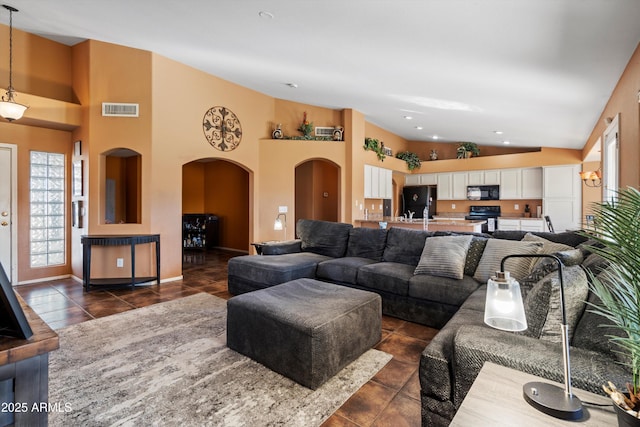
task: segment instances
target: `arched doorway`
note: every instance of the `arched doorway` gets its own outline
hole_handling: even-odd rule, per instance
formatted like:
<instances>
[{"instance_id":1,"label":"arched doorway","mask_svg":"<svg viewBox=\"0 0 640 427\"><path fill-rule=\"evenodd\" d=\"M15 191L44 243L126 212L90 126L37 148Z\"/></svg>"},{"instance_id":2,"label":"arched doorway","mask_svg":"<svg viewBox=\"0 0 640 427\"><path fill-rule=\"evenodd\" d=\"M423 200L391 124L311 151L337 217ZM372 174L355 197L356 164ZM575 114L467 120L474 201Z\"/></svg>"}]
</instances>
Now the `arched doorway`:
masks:
<instances>
[{"instance_id":1,"label":"arched doorway","mask_svg":"<svg viewBox=\"0 0 640 427\"><path fill-rule=\"evenodd\" d=\"M204 251L215 247L246 252L248 247L250 227L249 198L249 172L235 163L219 159L207 158L193 161L183 165L182 183L183 247L188 248L191 252ZM206 228L209 223L209 230L202 231L203 222ZM205 241L199 240L204 237Z\"/></svg>"},{"instance_id":2,"label":"arched doorway","mask_svg":"<svg viewBox=\"0 0 640 427\"><path fill-rule=\"evenodd\" d=\"M338 221L340 209L340 167L331 161L319 159L313 159L300 164L295 168L295 220L302 219L313 219L329 221Z\"/></svg>"}]
</instances>

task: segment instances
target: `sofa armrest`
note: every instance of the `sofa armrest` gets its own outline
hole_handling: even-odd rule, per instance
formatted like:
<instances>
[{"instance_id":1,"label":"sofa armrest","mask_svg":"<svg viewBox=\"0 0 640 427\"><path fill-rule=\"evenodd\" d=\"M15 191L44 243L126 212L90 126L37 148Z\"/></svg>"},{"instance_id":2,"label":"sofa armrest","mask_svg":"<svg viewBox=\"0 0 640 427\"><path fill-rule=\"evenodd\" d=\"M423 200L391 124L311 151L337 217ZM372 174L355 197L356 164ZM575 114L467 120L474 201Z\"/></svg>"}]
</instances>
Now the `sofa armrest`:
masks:
<instances>
[{"instance_id":1,"label":"sofa armrest","mask_svg":"<svg viewBox=\"0 0 640 427\"><path fill-rule=\"evenodd\" d=\"M262 255L279 255L293 253L297 253L301 252L301 240L297 239L293 240L278 242L271 242L263 244L261 248L262 250Z\"/></svg>"},{"instance_id":2,"label":"sofa armrest","mask_svg":"<svg viewBox=\"0 0 640 427\"><path fill-rule=\"evenodd\" d=\"M487 361L562 383L564 379L562 348L561 344L488 328L475 326L464 326L459 329L454 340L453 370L454 374L454 405L459 407L483 365ZM598 394L603 394L602 385L611 380L620 388L632 378L629 369L617 363L609 355L580 348L570 347L572 386Z\"/></svg>"}]
</instances>

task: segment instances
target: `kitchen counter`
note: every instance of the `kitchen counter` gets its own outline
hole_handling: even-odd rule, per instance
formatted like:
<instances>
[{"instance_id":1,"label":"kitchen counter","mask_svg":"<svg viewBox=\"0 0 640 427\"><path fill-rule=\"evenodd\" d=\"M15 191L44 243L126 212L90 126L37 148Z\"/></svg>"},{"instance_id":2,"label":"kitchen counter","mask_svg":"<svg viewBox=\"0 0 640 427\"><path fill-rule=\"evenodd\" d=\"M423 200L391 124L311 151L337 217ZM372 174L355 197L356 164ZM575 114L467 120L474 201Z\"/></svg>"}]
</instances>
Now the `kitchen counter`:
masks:
<instances>
[{"instance_id":1,"label":"kitchen counter","mask_svg":"<svg viewBox=\"0 0 640 427\"><path fill-rule=\"evenodd\" d=\"M397 227L433 231L453 231L476 232L481 232L482 226L486 221L482 220L448 219L444 220L433 219L429 221L425 228L424 219L416 219L403 221L399 221L393 217L386 217L379 219L360 219L355 221L357 226L371 228L380 228L380 222L387 222L387 228Z\"/></svg>"}]
</instances>

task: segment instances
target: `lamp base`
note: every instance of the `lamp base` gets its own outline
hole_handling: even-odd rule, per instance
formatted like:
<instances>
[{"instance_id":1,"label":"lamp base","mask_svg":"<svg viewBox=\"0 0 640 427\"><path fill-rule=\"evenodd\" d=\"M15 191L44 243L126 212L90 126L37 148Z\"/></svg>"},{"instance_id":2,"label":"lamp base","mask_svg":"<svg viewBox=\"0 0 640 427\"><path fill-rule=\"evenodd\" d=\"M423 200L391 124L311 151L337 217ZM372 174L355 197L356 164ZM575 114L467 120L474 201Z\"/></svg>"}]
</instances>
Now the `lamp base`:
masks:
<instances>
[{"instance_id":1,"label":"lamp base","mask_svg":"<svg viewBox=\"0 0 640 427\"><path fill-rule=\"evenodd\" d=\"M523 387L523 397L529 404L540 411L556 418L568 420L577 420L583 417L583 408L580 399L574 395L568 396L563 388L550 384L542 382L528 382Z\"/></svg>"}]
</instances>

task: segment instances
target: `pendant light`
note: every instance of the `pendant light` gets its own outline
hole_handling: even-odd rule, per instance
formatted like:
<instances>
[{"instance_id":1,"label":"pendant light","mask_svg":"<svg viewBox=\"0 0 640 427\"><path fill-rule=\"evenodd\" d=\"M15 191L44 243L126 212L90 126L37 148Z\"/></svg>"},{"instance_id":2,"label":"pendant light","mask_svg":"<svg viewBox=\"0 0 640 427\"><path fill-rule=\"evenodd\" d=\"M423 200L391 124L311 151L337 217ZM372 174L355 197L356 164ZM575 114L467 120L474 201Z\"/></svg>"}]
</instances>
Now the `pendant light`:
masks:
<instances>
[{"instance_id":1,"label":"pendant light","mask_svg":"<svg viewBox=\"0 0 640 427\"><path fill-rule=\"evenodd\" d=\"M6 92L6 95L2 97L2 101L0 103L0 116L1 116L9 121L17 120L21 118L28 107L14 101L15 91L12 85L12 49L13 41L12 16L13 12L19 12L15 8L5 4L3 7L9 11L10 15L9 24L10 29L9 44L9 85Z\"/></svg>"}]
</instances>

